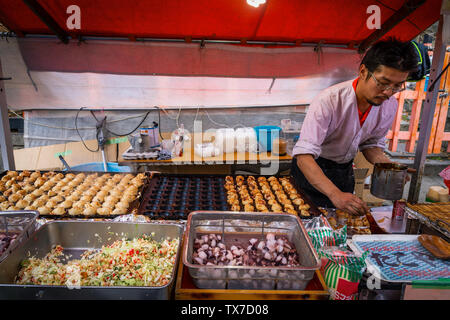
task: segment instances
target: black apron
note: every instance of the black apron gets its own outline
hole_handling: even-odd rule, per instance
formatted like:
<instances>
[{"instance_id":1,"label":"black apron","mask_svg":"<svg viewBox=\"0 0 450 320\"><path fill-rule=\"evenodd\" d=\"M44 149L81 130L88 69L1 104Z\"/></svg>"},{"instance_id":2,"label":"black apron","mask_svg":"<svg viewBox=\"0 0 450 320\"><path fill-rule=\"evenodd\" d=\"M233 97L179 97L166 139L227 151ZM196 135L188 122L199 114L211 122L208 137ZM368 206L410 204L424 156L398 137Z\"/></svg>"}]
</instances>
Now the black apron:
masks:
<instances>
[{"instance_id":1,"label":"black apron","mask_svg":"<svg viewBox=\"0 0 450 320\"><path fill-rule=\"evenodd\" d=\"M353 193L354 191L355 183L353 167L353 160L347 163L342 164L320 157L315 160L326 176L343 192ZM291 174L295 180L299 188L301 188L316 206L328 208L335 208L334 205L329 198L316 189L309 183L304 175L297 165L297 159L294 157L292 161Z\"/></svg>"}]
</instances>

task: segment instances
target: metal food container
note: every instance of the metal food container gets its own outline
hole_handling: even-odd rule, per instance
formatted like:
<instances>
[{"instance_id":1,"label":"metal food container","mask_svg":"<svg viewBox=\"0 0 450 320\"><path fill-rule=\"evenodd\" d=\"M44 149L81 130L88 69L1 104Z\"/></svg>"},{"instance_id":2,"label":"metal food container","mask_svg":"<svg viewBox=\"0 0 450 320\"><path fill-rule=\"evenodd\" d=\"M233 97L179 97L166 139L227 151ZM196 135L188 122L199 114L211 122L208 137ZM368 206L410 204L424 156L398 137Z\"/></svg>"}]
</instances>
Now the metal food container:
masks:
<instances>
[{"instance_id":1,"label":"metal food container","mask_svg":"<svg viewBox=\"0 0 450 320\"><path fill-rule=\"evenodd\" d=\"M180 251L183 232L183 227L176 224L126 223L111 222L65 221L55 221L46 224L31 236L29 240L12 252L0 265L0 299L170 299L176 276L177 263ZM179 238L179 245L169 284L160 287L116 286L107 287L93 286L82 286L78 289L65 286L33 285L21 285L15 284L14 280L20 269L20 264L22 260L30 256L42 258L51 250L53 246L59 244L64 248L64 255L71 255L73 260L79 258L81 254L87 250L98 249L115 241L124 238L133 238L146 234L150 235L154 231L153 239L160 241L168 238Z\"/></svg>"},{"instance_id":2,"label":"metal food container","mask_svg":"<svg viewBox=\"0 0 450 320\"><path fill-rule=\"evenodd\" d=\"M183 252L183 263L187 267L195 285L202 289L236 289L259 290L304 290L308 283L313 277L315 272L320 266L320 260L299 217L287 214L269 213L250 213L206 211L199 211L190 213L187 222ZM208 233L220 234L224 243L227 247L249 238L265 239L266 233L273 233L279 236L286 236L289 241L294 244L299 257L300 266L296 267L276 266L271 267L255 266L206 266L193 263L193 256L195 238L199 235Z\"/></svg>"},{"instance_id":3,"label":"metal food container","mask_svg":"<svg viewBox=\"0 0 450 320\"><path fill-rule=\"evenodd\" d=\"M402 198L403 194L404 186L406 182L407 172L408 166L394 163L375 163L373 172L370 191L373 195L379 198L389 200L398 200Z\"/></svg>"},{"instance_id":4,"label":"metal food container","mask_svg":"<svg viewBox=\"0 0 450 320\"><path fill-rule=\"evenodd\" d=\"M4 235L8 237L16 237L4 250L0 250L0 262L4 260L14 249L29 238L29 237L38 227L36 220L39 214L37 211L0 211L0 234Z\"/></svg>"}]
</instances>

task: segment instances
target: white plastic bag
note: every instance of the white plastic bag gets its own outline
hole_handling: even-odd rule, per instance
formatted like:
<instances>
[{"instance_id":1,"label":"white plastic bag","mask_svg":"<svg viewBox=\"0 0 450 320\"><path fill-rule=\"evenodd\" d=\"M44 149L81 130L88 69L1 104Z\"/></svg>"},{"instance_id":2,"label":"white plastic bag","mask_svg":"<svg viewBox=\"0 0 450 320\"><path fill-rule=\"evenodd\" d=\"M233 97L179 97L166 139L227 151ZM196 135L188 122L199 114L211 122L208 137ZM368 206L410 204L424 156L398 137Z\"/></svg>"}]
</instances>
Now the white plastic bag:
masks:
<instances>
[{"instance_id":1,"label":"white plastic bag","mask_svg":"<svg viewBox=\"0 0 450 320\"><path fill-rule=\"evenodd\" d=\"M240 128L236 129L235 133L236 139L236 151L239 152L251 152L256 153L257 151L257 139L255 129L247 127L249 128Z\"/></svg>"},{"instance_id":2,"label":"white plastic bag","mask_svg":"<svg viewBox=\"0 0 450 320\"><path fill-rule=\"evenodd\" d=\"M214 145L217 149L218 148L220 153L234 153L236 149L235 132L233 128L221 128L216 131Z\"/></svg>"}]
</instances>

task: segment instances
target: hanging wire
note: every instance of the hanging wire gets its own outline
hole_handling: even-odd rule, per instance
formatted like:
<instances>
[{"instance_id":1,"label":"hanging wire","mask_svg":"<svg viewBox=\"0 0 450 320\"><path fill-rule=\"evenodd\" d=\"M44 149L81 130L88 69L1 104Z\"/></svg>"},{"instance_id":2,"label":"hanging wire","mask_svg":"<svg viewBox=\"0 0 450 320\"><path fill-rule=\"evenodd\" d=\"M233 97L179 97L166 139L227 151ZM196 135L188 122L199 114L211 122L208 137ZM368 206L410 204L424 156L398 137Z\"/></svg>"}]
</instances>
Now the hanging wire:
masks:
<instances>
[{"instance_id":1,"label":"hanging wire","mask_svg":"<svg viewBox=\"0 0 450 320\"><path fill-rule=\"evenodd\" d=\"M78 111L75 118L75 128L80 138L82 143L87 150L94 153L94 152L98 152L100 149L100 147L98 143L98 129L96 133L97 143L97 150L93 150L91 149L85 144L84 140L81 135L78 129L77 122L79 114L82 109L85 109L85 107L81 107Z\"/></svg>"}]
</instances>

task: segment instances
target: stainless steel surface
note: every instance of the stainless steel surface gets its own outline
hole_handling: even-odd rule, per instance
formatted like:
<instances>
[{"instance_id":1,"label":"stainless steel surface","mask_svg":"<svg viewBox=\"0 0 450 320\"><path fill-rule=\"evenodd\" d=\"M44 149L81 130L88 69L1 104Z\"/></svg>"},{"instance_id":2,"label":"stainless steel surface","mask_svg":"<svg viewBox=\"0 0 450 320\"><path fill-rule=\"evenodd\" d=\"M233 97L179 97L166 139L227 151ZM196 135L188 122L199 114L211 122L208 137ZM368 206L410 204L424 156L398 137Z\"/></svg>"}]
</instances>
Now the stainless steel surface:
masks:
<instances>
[{"instance_id":1,"label":"stainless steel surface","mask_svg":"<svg viewBox=\"0 0 450 320\"><path fill-rule=\"evenodd\" d=\"M294 215L270 213L251 213L207 211L198 211L190 213L187 222L183 251L183 263L187 268L197 288L212 289L230 289L301 290L305 288L314 275L315 270L320 268L320 260L300 219ZM192 258L194 241L197 233L206 233L221 234L225 244L232 243L239 237L250 235L261 240L268 232L287 236L288 240L295 245L300 261L300 267L267 267L237 266L205 266L192 263Z\"/></svg>"},{"instance_id":2,"label":"stainless steel surface","mask_svg":"<svg viewBox=\"0 0 450 320\"><path fill-rule=\"evenodd\" d=\"M0 254L0 262L4 260L12 251L22 243L29 239L30 235L36 231L38 227L36 220L39 214L37 211L32 211L29 210L25 211L0 211L0 233L5 234L10 236L17 233L17 238L13 241L10 244L3 254Z\"/></svg>"},{"instance_id":3,"label":"stainless steel surface","mask_svg":"<svg viewBox=\"0 0 450 320\"><path fill-rule=\"evenodd\" d=\"M450 232L442 227L437 223L439 221L434 222L432 221L428 218L416 211L406 206L405 211L406 213L417 219L423 224L437 231L449 239L450 239Z\"/></svg>"},{"instance_id":4,"label":"stainless steel surface","mask_svg":"<svg viewBox=\"0 0 450 320\"><path fill-rule=\"evenodd\" d=\"M393 200L398 200L402 198L404 186L406 181L407 171L408 167L405 165L394 164L388 163L376 163L374 166L372 177L370 192L375 196L382 199Z\"/></svg>"},{"instance_id":5,"label":"stainless steel surface","mask_svg":"<svg viewBox=\"0 0 450 320\"><path fill-rule=\"evenodd\" d=\"M173 224L169 225L146 223L91 222L79 221L54 221L45 225L32 235L29 240L9 255L0 265L0 299L170 299L176 276L177 262L179 258L183 229L180 225ZM87 250L99 248L103 245L107 245L123 237L132 238L155 232L153 239L159 241L168 238L179 238L180 242L177 252L176 261L173 267L171 282L167 285L160 287L107 287L83 286L79 289L70 289L65 286L21 285L14 284L14 279L18 273L20 262L29 255L43 258L57 243L66 250L63 252L72 254L74 258L79 257L81 253Z\"/></svg>"}]
</instances>

